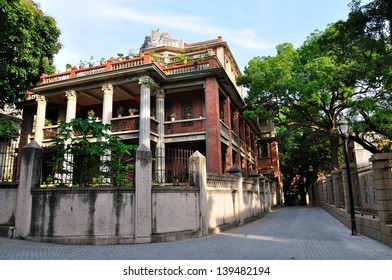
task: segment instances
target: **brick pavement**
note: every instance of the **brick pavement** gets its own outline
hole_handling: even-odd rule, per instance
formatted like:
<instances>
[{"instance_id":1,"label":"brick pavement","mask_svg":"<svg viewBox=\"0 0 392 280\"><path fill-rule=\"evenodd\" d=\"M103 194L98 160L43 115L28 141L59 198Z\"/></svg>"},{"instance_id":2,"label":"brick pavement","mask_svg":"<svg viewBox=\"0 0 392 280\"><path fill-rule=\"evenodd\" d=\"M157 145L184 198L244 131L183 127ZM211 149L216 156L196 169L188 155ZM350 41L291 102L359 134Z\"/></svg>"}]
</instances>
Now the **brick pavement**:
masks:
<instances>
[{"instance_id":1,"label":"brick pavement","mask_svg":"<svg viewBox=\"0 0 392 280\"><path fill-rule=\"evenodd\" d=\"M351 236L351 231L322 209L315 207L287 207L274 210L262 219L244 226L218 234L195 239L172 242L147 244L111 245L96 246L88 245L82 246L53 244L0 238L0 259L7 260L49 259L70 260L154 260L158 259L171 260L177 259L184 260L233 260L237 259L244 260L248 259L259 260L286 260L290 259L313 260L392 260L392 248L364 236Z\"/></svg>"}]
</instances>

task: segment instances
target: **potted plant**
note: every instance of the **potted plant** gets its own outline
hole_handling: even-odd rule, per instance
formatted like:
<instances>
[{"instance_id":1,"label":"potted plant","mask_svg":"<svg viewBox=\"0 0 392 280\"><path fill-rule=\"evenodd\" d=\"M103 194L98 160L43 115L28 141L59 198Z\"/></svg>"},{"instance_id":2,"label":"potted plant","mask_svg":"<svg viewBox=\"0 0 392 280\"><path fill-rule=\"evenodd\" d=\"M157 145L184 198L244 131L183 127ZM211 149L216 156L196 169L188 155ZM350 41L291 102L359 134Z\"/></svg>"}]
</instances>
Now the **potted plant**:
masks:
<instances>
[{"instance_id":1,"label":"potted plant","mask_svg":"<svg viewBox=\"0 0 392 280\"><path fill-rule=\"evenodd\" d=\"M46 127L51 126L51 121L49 119L45 119L45 125Z\"/></svg>"},{"instance_id":2,"label":"potted plant","mask_svg":"<svg viewBox=\"0 0 392 280\"><path fill-rule=\"evenodd\" d=\"M155 109L153 108L151 108L150 112L150 116L155 119Z\"/></svg>"},{"instance_id":3,"label":"potted plant","mask_svg":"<svg viewBox=\"0 0 392 280\"><path fill-rule=\"evenodd\" d=\"M103 65L107 64L106 63L106 60L103 56L100 60L100 64Z\"/></svg>"},{"instance_id":4,"label":"potted plant","mask_svg":"<svg viewBox=\"0 0 392 280\"><path fill-rule=\"evenodd\" d=\"M72 67L73 66L69 63L67 63L66 66L66 70L67 72L71 71Z\"/></svg>"},{"instance_id":5,"label":"potted plant","mask_svg":"<svg viewBox=\"0 0 392 280\"><path fill-rule=\"evenodd\" d=\"M130 116L133 116L134 114L134 113L138 112L138 109L134 108L130 108L129 111Z\"/></svg>"},{"instance_id":6,"label":"potted plant","mask_svg":"<svg viewBox=\"0 0 392 280\"><path fill-rule=\"evenodd\" d=\"M175 121L176 115L174 112L170 115L171 121Z\"/></svg>"},{"instance_id":7,"label":"potted plant","mask_svg":"<svg viewBox=\"0 0 392 280\"><path fill-rule=\"evenodd\" d=\"M118 107L116 111L118 116L118 117L122 117L123 111L124 113L124 108L122 107Z\"/></svg>"},{"instance_id":8,"label":"potted plant","mask_svg":"<svg viewBox=\"0 0 392 280\"><path fill-rule=\"evenodd\" d=\"M93 119L95 115L95 114L94 110L90 110L89 112L88 110L88 118L89 120L93 120Z\"/></svg>"}]
</instances>

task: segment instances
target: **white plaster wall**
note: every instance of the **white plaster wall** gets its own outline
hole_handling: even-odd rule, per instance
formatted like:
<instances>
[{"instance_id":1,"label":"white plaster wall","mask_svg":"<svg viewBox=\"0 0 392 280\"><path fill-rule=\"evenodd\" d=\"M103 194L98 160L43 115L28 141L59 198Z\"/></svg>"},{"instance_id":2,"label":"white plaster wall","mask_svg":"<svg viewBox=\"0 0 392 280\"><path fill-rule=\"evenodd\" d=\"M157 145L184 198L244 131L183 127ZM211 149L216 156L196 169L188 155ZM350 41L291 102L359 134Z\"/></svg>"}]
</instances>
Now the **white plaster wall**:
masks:
<instances>
[{"instance_id":1,"label":"white plaster wall","mask_svg":"<svg viewBox=\"0 0 392 280\"><path fill-rule=\"evenodd\" d=\"M158 234L174 232L178 231L197 230L199 229L199 217L200 213L199 206L199 194L196 192L167 191L163 192L153 192L152 199L152 205L153 209L152 213L153 217L153 233Z\"/></svg>"},{"instance_id":2,"label":"white plaster wall","mask_svg":"<svg viewBox=\"0 0 392 280\"><path fill-rule=\"evenodd\" d=\"M128 192L124 193L95 191L93 192L89 191L84 193L57 193L52 192L47 194L33 195L33 209L35 209L32 215L32 236L68 237L72 236L91 237L98 237L102 236L113 237L118 237L122 235L128 236L133 234L133 223L134 207L133 209L134 194Z\"/></svg>"},{"instance_id":3,"label":"white plaster wall","mask_svg":"<svg viewBox=\"0 0 392 280\"><path fill-rule=\"evenodd\" d=\"M243 204L245 213L244 218L251 218L261 214L261 207L260 198L259 194L253 191L244 191L243 194Z\"/></svg>"},{"instance_id":4,"label":"white plaster wall","mask_svg":"<svg viewBox=\"0 0 392 280\"><path fill-rule=\"evenodd\" d=\"M219 190L220 191L208 191L207 195L207 199L209 210L209 221L208 226L211 228L215 228L221 225L231 223L238 221L238 205L237 196L236 192Z\"/></svg>"},{"instance_id":5,"label":"white plaster wall","mask_svg":"<svg viewBox=\"0 0 392 280\"><path fill-rule=\"evenodd\" d=\"M6 187L4 188L0 188L0 224L7 224L14 223L16 206L17 194L17 188L12 188Z\"/></svg>"}]
</instances>

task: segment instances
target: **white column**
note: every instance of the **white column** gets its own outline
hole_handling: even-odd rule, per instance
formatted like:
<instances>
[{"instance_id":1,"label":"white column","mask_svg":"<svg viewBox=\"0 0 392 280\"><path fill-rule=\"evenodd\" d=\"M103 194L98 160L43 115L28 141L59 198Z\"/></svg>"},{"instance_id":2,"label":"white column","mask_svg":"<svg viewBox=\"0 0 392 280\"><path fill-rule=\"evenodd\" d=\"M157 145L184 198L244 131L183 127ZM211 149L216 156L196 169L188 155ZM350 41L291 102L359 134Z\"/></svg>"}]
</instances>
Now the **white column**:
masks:
<instances>
[{"instance_id":1,"label":"white column","mask_svg":"<svg viewBox=\"0 0 392 280\"><path fill-rule=\"evenodd\" d=\"M43 129L45 125L46 109L47 102L45 97L40 95L36 95L37 107L36 120L35 133L34 140L40 145L42 146L43 134Z\"/></svg>"},{"instance_id":2,"label":"white column","mask_svg":"<svg viewBox=\"0 0 392 280\"><path fill-rule=\"evenodd\" d=\"M110 124L112 116L113 100L114 87L113 84L106 84L102 86L103 94L104 92L103 98L102 119L102 124ZM111 182L108 166L102 166L101 171L105 174L107 174L104 179L103 182L105 184L110 184ZM108 150L106 150L105 155L101 156L101 161L103 162L107 162L111 160L111 152ZM107 139L101 139L101 141L107 141Z\"/></svg>"},{"instance_id":3,"label":"white column","mask_svg":"<svg viewBox=\"0 0 392 280\"><path fill-rule=\"evenodd\" d=\"M161 184L165 184L165 154L164 131L164 98L165 94L163 90L157 90L155 94L156 102L156 116L158 123L158 133L157 150L155 164L157 175L156 173L157 181Z\"/></svg>"},{"instance_id":4,"label":"white column","mask_svg":"<svg viewBox=\"0 0 392 280\"><path fill-rule=\"evenodd\" d=\"M102 124L110 124L110 121L112 117L113 100L114 86L111 84L107 84L102 86L102 89L104 93L103 99L102 118Z\"/></svg>"},{"instance_id":5,"label":"white column","mask_svg":"<svg viewBox=\"0 0 392 280\"><path fill-rule=\"evenodd\" d=\"M65 91L65 95L67 98L67 105L65 122L69 122L76 117L77 98L77 94L75 90Z\"/></svg>"},{"instance_id":6,"label":"white column","mask_svg":"<svg viewBox=\"0 0 392 280\"><path fill-rule=\"evenodd\" d=\"M67 97L67 102L66 115L65 122L68 123L72 121L72 120L76 118L77 96L77 94L75 90L70 90L65 92L65 96ZM58 176L63 180L61 181L69 186L72 186L73 176L73 164L72 166L73 159L73 155L68 153L64 156L63 168L66 172L61 175L55 175L56 178ZM70 140L69 139L65 141L64 145L66 146L70 144Z\"/></svg>"},{"instance_id":7,"label":"white column","mask_svg":"<svg viewBox=\"0 0 392 280\"><path fill-rule=\"evenodd\" d=\"M139 82L141 90L140 107L139 128L139 146L143 145L150 150L150 104L151 90L149 86L151 83L155 83L148 77L140 78Z\"/></svg>"}]
</instances>

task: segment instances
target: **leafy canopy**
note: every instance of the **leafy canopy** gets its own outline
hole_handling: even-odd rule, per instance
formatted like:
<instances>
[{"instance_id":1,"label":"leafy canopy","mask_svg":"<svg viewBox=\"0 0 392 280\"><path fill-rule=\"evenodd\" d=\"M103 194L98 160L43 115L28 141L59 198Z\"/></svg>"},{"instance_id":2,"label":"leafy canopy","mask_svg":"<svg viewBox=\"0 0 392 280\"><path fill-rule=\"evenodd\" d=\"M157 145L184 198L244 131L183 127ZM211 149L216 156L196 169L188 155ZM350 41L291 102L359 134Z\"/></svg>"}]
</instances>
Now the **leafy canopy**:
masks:
<instances>
[{"instance_id":1,"label":"leafy canopy","mask_svg":"<svg viewBox=\"0 0 392 280\"><path fill-rule=\"evenodd\" d=\"M58 41L61 31L57 28L55 20L51 17L47 16L41 11L36 3L30 0L0 0L0 102L0 106L13 103L24 97L27 88L36 84L39 80L39 76L44 73L50 74L54 72L53 60L55 54L60 50L61 45Z\"/></svg>"}]
</instances>

